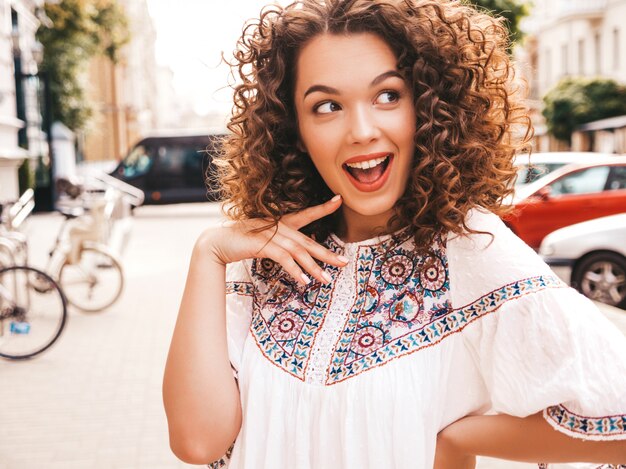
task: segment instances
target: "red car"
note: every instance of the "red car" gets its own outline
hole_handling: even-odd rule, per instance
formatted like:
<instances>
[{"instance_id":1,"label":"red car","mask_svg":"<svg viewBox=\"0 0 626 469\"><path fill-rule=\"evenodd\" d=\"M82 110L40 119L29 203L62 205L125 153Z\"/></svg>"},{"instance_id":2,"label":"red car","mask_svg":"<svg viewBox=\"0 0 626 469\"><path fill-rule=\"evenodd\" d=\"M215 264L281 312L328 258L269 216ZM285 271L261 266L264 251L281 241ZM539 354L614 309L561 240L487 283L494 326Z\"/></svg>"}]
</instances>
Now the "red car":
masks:
<instances>
[{"instance_id":1,"label":"red car","mask_svg":"<svg viewBox=\"0 0 626 469\"><path fill-rule=\"evenodd\" d=\"M538 249L544 237L557 229L588 220L615 214L626 212L626 156L614 156L590 161L586 164L569 164L547 175L517 191L514 201L515 211L504 218L505 223L522 239L533 248Z\"/></svg>"}]
</instances>

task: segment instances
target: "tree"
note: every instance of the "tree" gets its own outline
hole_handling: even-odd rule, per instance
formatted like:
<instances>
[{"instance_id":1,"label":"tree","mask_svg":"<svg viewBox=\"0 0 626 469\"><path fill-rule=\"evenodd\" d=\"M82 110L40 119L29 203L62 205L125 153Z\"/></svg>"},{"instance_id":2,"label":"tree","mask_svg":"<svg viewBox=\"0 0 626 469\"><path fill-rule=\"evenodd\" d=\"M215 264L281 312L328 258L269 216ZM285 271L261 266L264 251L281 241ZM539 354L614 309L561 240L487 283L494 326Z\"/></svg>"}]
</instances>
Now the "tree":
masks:
<instances>
[{"instance_id":1,"label":"tree","mask_svg":"<svg viewBox=\"0 0 626 469\"><path fill-rule=\"evenodd\" d=\"M37 38L44 47L44 58L40 68L48 77L52 101L53 120L59 120L72 130L78 130L85 127L92 112L91 105L87 100L83 82L90 59L98 55L105 55L115 62L118 58L119 50L129 39L128 20L116 0L61 0L46 2L43 7L45 17L37 32Z\"/></svg>"},{"instance_id":2,"label":"tree","mask_svg":"<svg viewBox=\"0 0 626 469\"><path fill-rule=\"evenodd\" d=\"M578 125L597 120L626 114L626 86L620 84L613 80L598 78L593 79L583 78L564 78L543 97L544 107L542 113L546 120L548 132L555 136L558 140L570 141L572 133Z\"/></svg>"},{"instance_id":3,"label":"tree","mask_svg":"<svg viewBox=\"0 0 626 469\"><path fill-rule=\"evenodd\" d=\"M505 25L508 30L511 44L515 44L522 39L523 33L519 27L520 21L529 14L530 8L529 2L518 0L465 0L469 3L482 9L495 16L500 16L506 19Z\"/></svg>"}]
</instances>

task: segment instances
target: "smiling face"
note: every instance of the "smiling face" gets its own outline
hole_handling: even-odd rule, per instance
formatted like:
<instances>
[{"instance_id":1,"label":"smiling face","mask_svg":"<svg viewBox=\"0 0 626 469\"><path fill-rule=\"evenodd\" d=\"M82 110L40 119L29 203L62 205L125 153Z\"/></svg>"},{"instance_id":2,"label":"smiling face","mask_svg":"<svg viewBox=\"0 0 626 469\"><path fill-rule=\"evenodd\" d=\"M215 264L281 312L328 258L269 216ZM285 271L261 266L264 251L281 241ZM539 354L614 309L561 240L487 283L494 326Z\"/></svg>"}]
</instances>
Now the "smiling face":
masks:
<instances>
[{"instance_id":1,"label":"smiling face","mask_svg":"<svg viewBox=\"0 0 626 469\"><path fill-rule=\"evenodd\" d=\"M414 152L415 114L411 90L397 70L397 58L387 43L374 34L360 33L347 35L321 35L314 38L302 48L297 62L295 100L299 132L302 143L320 174L330 189L343 197L342 212L348 239L354 231L365 233L364 227L384 226L393 213L393 207L404 191L409 177Z\"/></svg>"}]
</instances>

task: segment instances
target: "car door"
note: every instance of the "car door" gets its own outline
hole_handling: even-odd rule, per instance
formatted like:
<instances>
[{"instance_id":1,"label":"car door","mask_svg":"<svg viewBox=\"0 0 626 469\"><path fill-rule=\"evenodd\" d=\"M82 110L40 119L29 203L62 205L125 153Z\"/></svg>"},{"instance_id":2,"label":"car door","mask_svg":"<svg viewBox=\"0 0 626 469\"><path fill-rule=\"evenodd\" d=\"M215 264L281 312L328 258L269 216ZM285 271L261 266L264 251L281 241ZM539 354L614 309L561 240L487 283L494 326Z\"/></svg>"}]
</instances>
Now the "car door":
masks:
<instances>
[{"instance_id":1,"label":"car door","mask_svg":"<svg viewBox=\"0 0 626 469\"><path fill-rule=\"evenodd\" d=\"M600 204L598 211L598 217L611 215L626 212L626 165L614 165L610 167L608 179L601 197Z\"/></svg>"},{"instance_id":2,"label":"car door","mask_svg":"<svg viewBox=\"0 0 626 469\"><path fill-rule=\"evenodd\" d=\"M152 170L149 176L148 188L149 196L154 202L166 202L170 201L178 189L184 186L184 149L174 139L163 139L155 146L153 156L154 162Z\"/></svg>"},{"instance_id":3,"label":"car door","mask_svg":"<svg viewBox=\"0 0 626 469\"><path fill-rule=\"evenodd\" d=\"M607 185L611 166L605 165L575 170L561 177L551 183L547 189L540 191L543 195L537 193L526 200L519 206L518 235L532 247L537 248L545 236L556 229L576 223L606 215L606 201L603 197L604 190Z\"/></svg>"}]
</instances>

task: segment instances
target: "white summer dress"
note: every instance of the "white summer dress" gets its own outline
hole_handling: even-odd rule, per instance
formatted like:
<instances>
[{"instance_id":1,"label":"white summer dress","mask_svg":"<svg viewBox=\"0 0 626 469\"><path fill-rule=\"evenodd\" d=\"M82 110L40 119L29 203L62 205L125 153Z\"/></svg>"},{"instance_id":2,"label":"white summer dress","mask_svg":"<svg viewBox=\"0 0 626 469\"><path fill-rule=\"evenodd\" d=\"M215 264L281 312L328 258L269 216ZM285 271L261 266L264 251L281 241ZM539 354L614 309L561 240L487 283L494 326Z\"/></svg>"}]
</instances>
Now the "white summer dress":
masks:
<instances>
[{"instance_id":1,"label":"white summer dress","mask_svg":"<svg viewBox=\"0 0 626 469\"><path fill-rule=\"evenodd\" d=\"M543 261L493 214L476 208L468 216L468 227L493 234L451 235L435 241L429 255L418 255L406 230L359 243L344 243L332 234L323 244L351 260L343 269L324 265L334 281L301 287L273 261L258 259L227 266L227 329L230 360L238 378L243 416L241 432L226 456L208 467L236 469L432 469L437 433L451 423L469 414L502 413L522 417L540 412L553 428L573 437L594 440L626 440L626 337L597 310L593 303L561 282Z\"/></svg>"}]
</instances>

